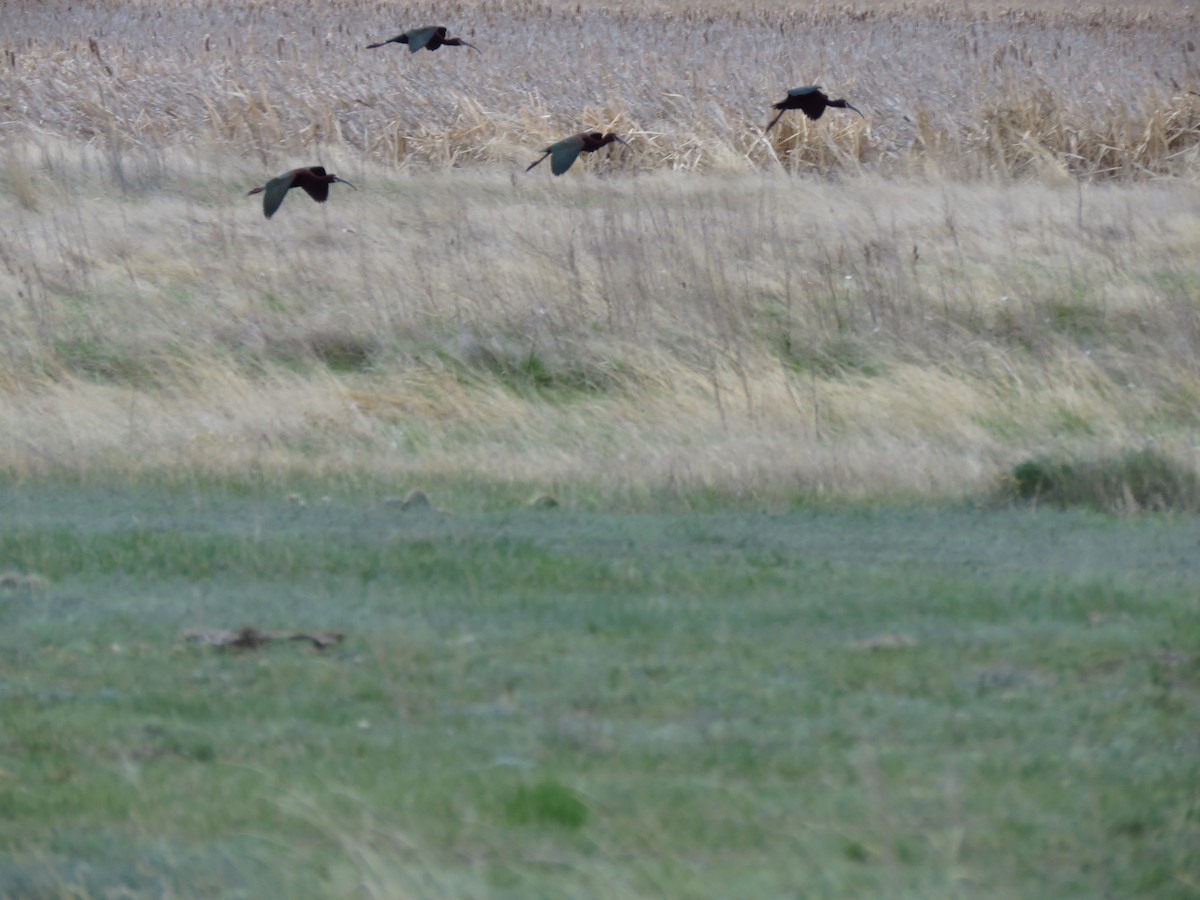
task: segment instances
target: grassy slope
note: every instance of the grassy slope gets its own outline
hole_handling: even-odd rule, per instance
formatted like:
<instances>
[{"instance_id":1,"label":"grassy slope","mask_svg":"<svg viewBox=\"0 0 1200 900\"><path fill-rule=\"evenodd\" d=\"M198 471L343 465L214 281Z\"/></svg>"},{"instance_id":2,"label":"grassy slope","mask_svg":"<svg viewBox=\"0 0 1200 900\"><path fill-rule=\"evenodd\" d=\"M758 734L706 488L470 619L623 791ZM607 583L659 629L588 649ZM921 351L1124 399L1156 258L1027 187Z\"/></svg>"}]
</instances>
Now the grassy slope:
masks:
<instances>
[{"instance_id":1,"label":"grassy slope","mask_svg":"<svg viewBox=\"0 0 1200 900\"><path fill-rule=\"evenodd\" d=\"M1189 896L1197 882L1197 703L1200 699L1200 530L1192 520L961 510L803 512L784 515L610 515L531 511L412 514L359 495L305 508L264 493L66 490L8 486L0 497L0 559L45 580L10 582L0 595L0 681L6 710L0 736L0 896L98 895L123 884L145 896L237 894L291 896L902 896ZM347 643L322 655L294 644L241 655L180 645L183 627L343 628ZM899 634L913 645L870 650L858 643Z\"/></svg>"},{"instance_id":2,"label":"grassy slope","mask_svg":"<svg viewBox=\"0 0 1200 900\"><path fill-rule=\"evenodd\" d=\"M954 496L983 489L1016 461L1042 451L1098 456L1153 442L1193 470L1200 396L1196 179L1200 120L1194 8L1174 1L1098 11L1063 2L1005 11L959 3L866 3L852 8L728 2L584 5L566 11L517 0L439 4L436 16L484 46L484 53L364 51L363 44L395 30L395 13L365 0L309 0L300 6L202 0L169 10L120 0L107 4L14 3L1 38L0 194L13 208L0 231L0 327L0 472L22 476L334 474L483 480L612 497L704 490L739 498ZM282 169L318 161L356 182L319 208L297 195L268 223L244 191ZM633 145L583 160L564 178L522 171L540 146L586 125L620 130ZM764 139L769 105L789 86L814 80L864 106L867 119L834 111L815 124L790 115Z\"/></svg>"},{"instance_id":3,"label":"grassy slope","mask_svg":"<svg viewBox=\"0 0 1200 900\"><path fill-rule=\"evenodd\" d=\"M138 472L234 476L260 472L475 478L567 492L585 483L605 494L704 489L760 498L820 494L942 496L980 490L1011 463L1037 451L1110 452L1153 440L1192 467L1200 395L1196 186L1190 182L1071 187L889 181L865 175L833 183L774 173L735 176L672 174L603 179L582 171L560 180L453 171L409 178L375 166L351 170L362 191L342 190L322 208L297 195L268 223L240 185L213 187L217 163L180 152L161 157L161 186L123 195L97 153L48 140L19 151L43 210L19 210L0 242L10 266L0 272L0 287L18 300L0 312L0 469L20 474ZM154 159L124 169L135 180Z\"/></svg>"}]
</instances>

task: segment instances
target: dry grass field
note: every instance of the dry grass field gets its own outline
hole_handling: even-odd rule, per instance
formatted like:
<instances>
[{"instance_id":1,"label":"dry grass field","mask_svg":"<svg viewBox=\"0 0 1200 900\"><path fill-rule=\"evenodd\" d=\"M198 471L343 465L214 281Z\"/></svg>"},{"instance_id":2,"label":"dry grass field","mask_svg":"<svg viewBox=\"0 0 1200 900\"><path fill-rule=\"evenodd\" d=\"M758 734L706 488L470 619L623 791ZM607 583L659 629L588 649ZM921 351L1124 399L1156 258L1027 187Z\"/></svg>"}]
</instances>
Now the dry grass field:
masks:
<instances>
[{"instance_id":1,"label":"dry grass field","mask_svg":"<svg viewBox=\"0 0 1200 900\"><path fill-rule=\"evenodd\" d=\"M535 148L585 125L611 126L634 139L635 149L618 168L724 171L781 163L798 171L928 169L950 176L1176 173L1195 173L1200 124L1198 25L1194 4L1132 4L1101 9L1063 3L997 11L991 5L921 4L872 6L710 3L541 4L506 1L406 9L401 23L390 4L358 2L242 3L13 3L6 7L5 63L0 74L6 132L30 127L110 147L191 147L279 167L300 154L346 153L398 167L496 162L515 166ZM840 117L809 127L792 115L767 143L761 135L770 104L792 86L815 81L854 99L869 118ZM411 56L404 48L362 49L414 22L443 21L484 49L480 54L451 49Z\"/></svg>"},{"instance_id":2,"label":"dry grass field","mask_svg":"<svg viewBox=\"0 0 1200 900\"><path fill-rule=\"evenodd\" d=\"M3 0L0 26L0 897L573 898L1194 898L1200 881L1200 516L1200 399L1200 13L1194 0L1137 3L729 0L464 0L407 8L375 0ZM292 168L320 164L346 179L321 206L295 190L270 221L250 189ZM586 128L617 131L630 142L586 156L561 178L528 166L548 143ZM808 82L858 106L809 122L793 111L765 136L772 102ZM482 50L363 49L404 29L441 22ZM255 647L259 632L329 637Z\"/></svg>"},{"instance_id":3,"label":"dry grass field","mask_svg":"<svg viewBox=\"0 0 1200 900\"><path fill-rule=\"evenodd\" d=\"M1193 467L1200 400L1200 110L1197 12L1189 3L1102 8L1047 2L998 11L989 4L617 4L455 3L397 13L384 3L125 3L8 3L0 43L0 190L9 208L0 237L0 469L13 475L177 472L470 477L566 490L579 483L631 494L696 487L742 497L952 495L985 487L1015 461L1046 449L1100 455L1153 443ZM287 167L320 162L356 184L319 208L297 193L269 223L244 191ZM546 143L587 126L617 130L633 145L599 152L559 179L523 169ZM770 104L806 81L852 99L866 119L835 111L813 124L790 112L765 140ZM365 43L440 20L484 51L363 50Z\"/></svg>"}]
</instances>

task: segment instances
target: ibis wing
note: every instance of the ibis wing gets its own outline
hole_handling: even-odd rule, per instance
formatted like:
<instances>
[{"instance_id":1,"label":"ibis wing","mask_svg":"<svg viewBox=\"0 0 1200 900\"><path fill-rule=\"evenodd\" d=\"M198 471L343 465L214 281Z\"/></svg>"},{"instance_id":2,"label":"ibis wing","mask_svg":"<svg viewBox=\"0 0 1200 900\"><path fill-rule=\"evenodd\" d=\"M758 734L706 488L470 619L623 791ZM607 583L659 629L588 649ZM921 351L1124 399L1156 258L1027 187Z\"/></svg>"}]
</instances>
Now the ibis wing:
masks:
<instances>
[{"instance_id":1,"label":"ibis wing","mask_svg":"<svg viewBox=\"0 0 1200 900\"><path fill-rule=\"evenodd\" d=\"M264 187L263 194L263 208L265 217L269 219L274 215L281 205L293 183L294 177L294 172L287 172L268 181Z\"/></svg>"},{"instance_id":2,"label":"ibis wing","mask_svg":"<svg viewBox=\"0 0 1200 900\"><path fill-rule=\"evenodd\" d=\"M798 108L809 118L815 120L821 118L827 104L827 98L820 87L815 85L809 85L792 89L788 93L792 108Z\"/></svg>"},{"instance_id":3,"label":"ibis wing","mask_svg":"<svg viewBox=\"0 0 1200 900\"><path fill-rule=\"evenodd\" d=\"M801 99L800 108L807 117L815 121L823 115L827 104L820 99L813 96L808 96Z\"/></svg>"},{"instance_id":4,"label":"ibis wing","mask_svg":"<svg viewBox=\"0 0 1200 900\"><path fill-rule=\"evenodd\" d=\"M327 200L329 192L329 183L321 181L305 181L300 186L313 200L319 203L323 203Z\"/></svg>"},{"instance_id":5,"label":"ibis wing","mask_svg":"<svg viewBox=\"0 0 1200 900\"><path fill-rule=\"evenodd\" d=\"M583 149L583 142L577 138L569 138L555 144L550 148L552 173L557 176L566 172L573 164Z\"/></svg>"},{"instance_id":6,"label":"ibis wing","mask_svg":"<svg viewBox=\"0 0 1200 900\"><path fill-rule=\"evenodd\" d=\"M424 49L439 30L439 26L429 26L406 31L410 53L414 53L421 49Z\"/></svg>"}]
</instances>

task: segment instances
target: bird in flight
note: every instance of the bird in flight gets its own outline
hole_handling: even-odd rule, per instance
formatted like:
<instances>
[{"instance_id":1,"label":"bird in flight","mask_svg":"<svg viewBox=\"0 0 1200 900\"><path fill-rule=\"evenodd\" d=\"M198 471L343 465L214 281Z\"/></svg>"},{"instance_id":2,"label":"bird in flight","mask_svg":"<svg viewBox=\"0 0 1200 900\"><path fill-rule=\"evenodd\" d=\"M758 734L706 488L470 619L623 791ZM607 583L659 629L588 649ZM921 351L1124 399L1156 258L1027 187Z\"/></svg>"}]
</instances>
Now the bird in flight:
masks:
<instances>
[{"instance_id":1,"label":"bird in flight","mask_svg":"<svg viewBox=\"0 0 1200 900\"><path fill-rule=\"evenodd\" d=\"M818 85L808 85L789 90L787 97L772 106L779 111L764 130L768 132L777 123L785 110L800 109L809 119L816 120L822 116L827 107L850 109L862 116L859 110L844 99L831 100Z\"/></svg>"},{"instance_id":2,"label":"bird in flight","mask_svg":"<svg viewBox=\"0 0 1200 900\"><path fill-rule=\"evenodd\" d=\"M561 175L569 169L581 153L591 153L614 141L629 146L624 140L614 133L584 132L561 140L543 149L543 155L528 167L527 172L545 160L548 155L551 159L551 171L556 176Z\"/></svg>"},{"instance_id":3,"label":"bird in flight","mask_svg":"<svg viewBox=\"0 0 1200 900\"><path fill-rule=\"evenodd\" d=\"M343 182L356 190L355 186L334 174L327 174L323 166L310 166L291 170L269 180L264 186L253 188L246 196L263 193L263 211L266 218L271 218L280 207L289 190L293 188L301 188L316 202L323 203L327 201L330 184Z\"/></svg>"},{"instance_id":4,"label":"bird in flight","mask_svg":"<svg viewBox=\"0 0 1200 900\"><path fill-rule=\"evenodd\" d=\"M423 49L434 51L443 46L465 46L479 52L478 48L462 39L457 37L447 37L447 28L443 26L429 26L412 29L385 41L368 45L366 49L375 49L390 43L407 44L411 54Z\"/></svg>"}]
</instances>

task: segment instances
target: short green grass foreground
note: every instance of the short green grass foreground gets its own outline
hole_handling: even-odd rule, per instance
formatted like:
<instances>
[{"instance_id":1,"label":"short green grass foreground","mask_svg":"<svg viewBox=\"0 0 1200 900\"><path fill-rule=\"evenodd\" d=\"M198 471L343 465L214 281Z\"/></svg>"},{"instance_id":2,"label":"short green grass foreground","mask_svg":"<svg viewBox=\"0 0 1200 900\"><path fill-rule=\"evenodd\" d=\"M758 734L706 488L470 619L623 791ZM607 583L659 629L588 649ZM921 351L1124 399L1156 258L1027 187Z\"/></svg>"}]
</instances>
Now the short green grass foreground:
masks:
<instances>
[{"instance_id":1,"label":"short green grass foreground","mask_svg":"<svg viewBox=\"0 0 1200 900\"><path fill-rule=\"evenodd\" d=\"M642 514L494 505L421 510L358 493L297 502L274 490L108 488L8 484L0 488L0 897L620 897L1196 897L1200 883L1200 521L1192 517L952 507ZM187 629L342 631L345 640L322 651L300 640L237 651L182 640Z\"/></svg>"}]
</instances>

